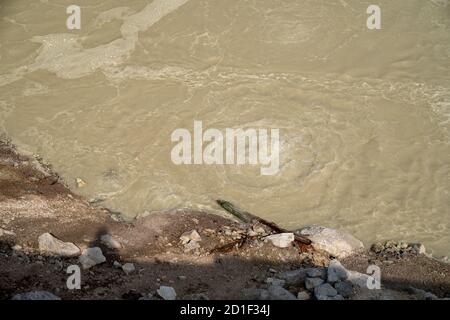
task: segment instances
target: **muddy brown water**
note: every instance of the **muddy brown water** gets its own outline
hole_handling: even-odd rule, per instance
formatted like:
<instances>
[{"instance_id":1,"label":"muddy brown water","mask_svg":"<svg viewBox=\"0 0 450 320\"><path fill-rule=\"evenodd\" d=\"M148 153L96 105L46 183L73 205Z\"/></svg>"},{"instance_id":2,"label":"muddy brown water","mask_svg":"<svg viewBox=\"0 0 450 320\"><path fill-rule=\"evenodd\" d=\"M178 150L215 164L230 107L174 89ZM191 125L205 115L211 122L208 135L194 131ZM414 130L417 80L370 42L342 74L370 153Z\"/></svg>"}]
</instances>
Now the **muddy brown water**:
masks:
<instances>
[{"instance_id":1,"label":"muddy brown water","mask_svg":"<svg viewBox=\"0 0 450 320\"><path fill-rule=\"evenodd\" d=\"M122 213L130 219L139 214L176 208L198 208L216 211L214 200L220 197L239 204L248 210L291 229L314 223L345 229L368 243L387 238L421 241L438 256L450 254L450 5L448 0L376 1L381 8L382 30L369 30L366 26L368 1L282 0L248 1L228 0L76 1L81 8L81 30L68 30L66 26L66 8L73 0L50 1L6 0L0 3L0 127L22 150L40 155L53 165L75 191ZM193 129L194 120L202 121L205 128L278 128L280 132L280 171L274 176L262 176L258 165L175 165L171 160L171 133L178 128ZM77 188L76 177L86 182L84 188Z\"/></svg>"}]
</instances>

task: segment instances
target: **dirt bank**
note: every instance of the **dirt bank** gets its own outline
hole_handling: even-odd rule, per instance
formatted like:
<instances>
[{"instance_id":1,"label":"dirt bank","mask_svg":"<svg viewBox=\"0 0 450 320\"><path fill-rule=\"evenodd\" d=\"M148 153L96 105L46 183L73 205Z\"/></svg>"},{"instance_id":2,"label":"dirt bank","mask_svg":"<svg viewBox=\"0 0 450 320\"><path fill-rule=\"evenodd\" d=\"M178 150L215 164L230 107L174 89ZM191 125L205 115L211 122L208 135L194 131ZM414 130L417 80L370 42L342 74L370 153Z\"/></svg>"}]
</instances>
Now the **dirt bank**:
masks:
<instances>
[{"instance_id":1,"label":"dirt bank","mask_svg":"<svg viewBox=\"0 0 450 320\"><path fill-rule=\"evenodd\" d=\"M271 279L278 278L286 271L309 267L321 268L328 265L330 257L326 252L316 250L311 247L301 248L291 245L286 248L279 248L262 238L272 231L262 224L243 224L228 218L201 212L189 212L181 211L160 213L141 218L132 223L125 223L106 209L94 206L70 191L59 177L47 166L35 159L19 155L10 144L2 140L0 146L0 299L9 299L19 293L40 290L50 291L63 299L131 299L148 298L157 299L155 292L162 285L173 287L179 299L237 299L250 298L244 292L250 288L266 290ZM369 264L375 264L381 267L383 291L369 292L355 289L350 298L369 298L418 299L422 297L411 287L431 292L440 298L450 297L450 266L421 254L390 258L386 258L369 251L364 251L340 261L349 269L365 273ZM106 261L82 272L81 290L69 290L66 285L68 265L80 265L77 257L63 257L45 254L39 248L38 237L46 232L65 242L71 242L81 249L97 246L101 248ZM197 230L199 241L184 243L180 238L186 231ZM105 234L111 235L121 245L112 249L99 240ZM305 291L303 283L282 284L292 294ZM125 263L133 263L136 270L128 274L119 267Z\"/></svg>"}]
</instances>

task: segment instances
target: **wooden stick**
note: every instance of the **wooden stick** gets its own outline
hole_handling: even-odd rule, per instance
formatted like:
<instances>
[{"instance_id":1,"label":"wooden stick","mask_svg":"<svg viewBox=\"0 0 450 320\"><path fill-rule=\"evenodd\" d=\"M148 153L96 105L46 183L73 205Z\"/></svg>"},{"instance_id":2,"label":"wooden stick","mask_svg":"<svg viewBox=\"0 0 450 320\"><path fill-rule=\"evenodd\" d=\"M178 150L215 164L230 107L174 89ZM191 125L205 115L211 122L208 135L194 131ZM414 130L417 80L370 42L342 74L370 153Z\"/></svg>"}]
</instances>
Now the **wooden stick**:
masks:
<instances>
[{"instance_id":1,"label":"wooden stick","mask_svg":"<svg viewBox=\"0 0 450 320\"><path fill-rule=\"evenodd\" d=\"M215 201L224 209L243 222L248 223L252 221L256 221L262 224L267 226L275 232L278 233L291 233L288 230L280 227L273 222L268 221L252 214L248 212L240 210L231 203L227 201L219 199ZM295 241L303 244L310 245L312 241L303 236L294 233Z\"/></svg>"}]
</instances>

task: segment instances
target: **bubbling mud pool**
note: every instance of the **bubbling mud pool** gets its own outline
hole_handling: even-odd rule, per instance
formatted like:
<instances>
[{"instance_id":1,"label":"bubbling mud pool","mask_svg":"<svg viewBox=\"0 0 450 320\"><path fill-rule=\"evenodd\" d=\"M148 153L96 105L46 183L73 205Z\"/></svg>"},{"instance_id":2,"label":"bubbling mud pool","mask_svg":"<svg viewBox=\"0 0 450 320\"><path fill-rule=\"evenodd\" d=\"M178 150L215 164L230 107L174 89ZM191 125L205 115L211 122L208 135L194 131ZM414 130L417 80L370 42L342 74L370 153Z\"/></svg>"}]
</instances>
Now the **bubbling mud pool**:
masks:
<instances>
[{"instance_id":1,"label":"bubbling mud pool","mask_svg":"<svg viewBox=\"0 0 450 320\"><path fill-rule=\"evenodd\" d=\"M445 0L377 1L381 9L382 30L369 30L366 26L368 1L267 0L259 1L228 0L78 1L81 11L81 30L68 30L66 9L73 1L6 1L0 3L0 130L23 150L39 154L50 163L75 191L131 218L140 214L179 208L218 210L213 200L219 198L227 199L262 217L273 220L287 228L295 228L310 224L319 224L345 229L367 243L383 239L402 239L422 242L437 255L450 255L450 3ZM206 128L280 129L280 166L277 175L262 176L258 165L175 165L171 160L171 133L178 128L192 129L195 120L201 121ZM76 178L86 181L85 187L77 188Z\"/></svg>"}]
</instances>

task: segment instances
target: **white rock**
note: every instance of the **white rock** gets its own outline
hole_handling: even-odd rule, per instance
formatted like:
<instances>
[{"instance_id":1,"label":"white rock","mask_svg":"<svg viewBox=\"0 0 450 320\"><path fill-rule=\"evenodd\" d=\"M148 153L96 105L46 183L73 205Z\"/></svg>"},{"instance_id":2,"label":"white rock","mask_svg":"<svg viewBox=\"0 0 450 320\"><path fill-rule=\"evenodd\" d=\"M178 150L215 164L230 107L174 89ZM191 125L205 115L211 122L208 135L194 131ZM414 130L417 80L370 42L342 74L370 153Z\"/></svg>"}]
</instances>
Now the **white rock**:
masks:
<instances>
[{"instance_id":1,"label":"white rock","mask_svg":"<svg viewBox=\"0 0 450 320\"><path fill-rule=\"evenodd\" d=\"M201 237L197 231L196 230L192 230L184 233L180 236L180 239L182 244L186 244L192 241L195 242L199 242L201 241Z\"/></svg>"},{"instance_id":2,"label":"white rock","mask_svg":"<svg viewBox=\"0 0 450 320\"><path fill-rule=\"evenodd\" d=\"M68 242L64 242L56 238L49 233L45 233L38 237L39 250L43 253L65 257L72 257L80 255L80 250L77 246L72 243Z\"/></svg>"},{"instance_id":3,"label":"white rock","mask_svg":"<svg viewBox=\"0 0 450 320\"><path fill-rule=\"evenodd\" d=\"M99 247L91 247L93 248L88 248L84 250L79 258L79 261L84 269L88 269L94 266L102 263L106 261L106 259L101 250Z\"/></svg>"},{"instance_id":4,"label":"white rock","mask_svg":"<svg viewBox=\"0 0 450 320\"><path fill-rule=\"evenodd\" d=\"M347 280L348 276L348 272L342 264L337 260L331 260L327 271L327 281L330 283L335 283L335 282Z\"/></svg>"},{"instance_id":5,"label":"white rock","mask_svg":"<svg viewBox=\"0 0 450 320\"><path fill-rule=\"evenodd\" d=\"M108 234L106 234L101 236L101 242L109 248L112 249L118 249L122 248L122 247L121 243L112 236Z\"/></svg>"},{"instance_id":6,"label":"white rock","mask_svg":"<svg viewBox=\"0 0 450 320\"><path fill-rule=\"evenodd\" d=\"M45 291L33 291L31 292L17 294L12 297L12 300L60 300L62 299L53 294L49 292Z\"/></svg>"},{"instance_id":7,"label":"white rock","mask_svg":"<svg viewBox=\"0 0 450 320\"><path fill-rule=\"evenodd\" d=\"M319 226L310 226L296 231L297 234L305 236L311 240L313 245L316 249L323 250L335 257L340 258L344 258L364 248L363 243L351 235L345 232L330 228Z\"/></svg>"},{"instance_id":8,"label":"white rock","mask_svg":"<svg viewBox=\"0 0 450 320\"><path fill-rule=\"evenodd\" d=\"M130 274L134 272L135 271L135 267L133 263L126 263L122 266L122 270L127 274Z\"/></svg>"},{"instance_id":9,"label":"white rock","mask_svg":"<svg viewBox=\"0 0 450 320\"><path fill-rule=\"evenodd\" d=\"M265 239L269 241L275 246L280 248L284 248L289 247L294 240L295 238L293 233L279 233L281 234L276 234L268 236Z\"/></svg>"},{"instance_id":10,"label":"white rock","mask_svg":"<svg viewBox=\"0 0 450 320\"><path fill-rule=\"evenodd\" d=\"M305 283L305 288L308 290L312 290L316 287L323 284L324 282L325 281L320 278L306 278Z\"/></svg>"},{"instance_id":11,"label":"white rock","mask_svg":"<svg viewBox=\"0 0 450 320\"><path fill-rule=\"evenodd\" d=\"M272 285L268 288L269 295L271 300L297 300L297 298L292 293L280 286Z\"/></svg>"},{"instance_id":12,"label":"white rock","mask_svg":"<svg viewBox=\"0 0 450 320\"><path fill-rule=\"evenodd\" d=\"M173 287L164 286L160 286L159 290L158 288L157 291L158 295L165 300L176 300L176 293Z\"/></svg>"}]
</instances>

